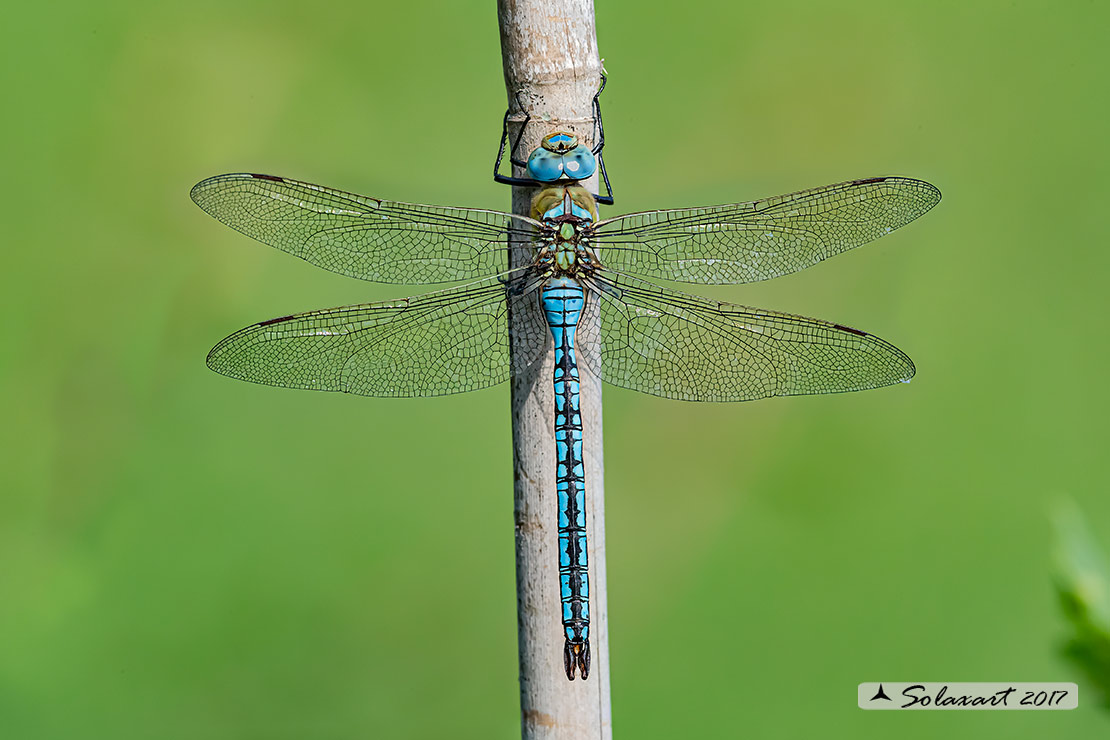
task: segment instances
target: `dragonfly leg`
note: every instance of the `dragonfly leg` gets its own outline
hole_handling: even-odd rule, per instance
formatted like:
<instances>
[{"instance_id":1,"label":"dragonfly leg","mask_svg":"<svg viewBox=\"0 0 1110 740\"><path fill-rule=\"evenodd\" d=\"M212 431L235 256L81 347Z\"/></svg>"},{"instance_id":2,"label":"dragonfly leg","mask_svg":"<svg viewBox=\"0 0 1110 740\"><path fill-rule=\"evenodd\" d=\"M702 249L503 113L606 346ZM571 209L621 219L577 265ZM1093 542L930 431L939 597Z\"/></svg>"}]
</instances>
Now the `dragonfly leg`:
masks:
<instances>
[{"instance_id":1,"label":"dragonfly leg","mask_svg":"<svg viewBox=\"0 0 1110 740\"><path fill-rule=\"evenodd\" d=\"M573 643L569 640L566 641L564 649L564 661L566 673L569 680L574 680L576 666L583 680L588 678L591 662L591 653L588 639L584 639L580 642Z\"/></svg>"}]
</instances>

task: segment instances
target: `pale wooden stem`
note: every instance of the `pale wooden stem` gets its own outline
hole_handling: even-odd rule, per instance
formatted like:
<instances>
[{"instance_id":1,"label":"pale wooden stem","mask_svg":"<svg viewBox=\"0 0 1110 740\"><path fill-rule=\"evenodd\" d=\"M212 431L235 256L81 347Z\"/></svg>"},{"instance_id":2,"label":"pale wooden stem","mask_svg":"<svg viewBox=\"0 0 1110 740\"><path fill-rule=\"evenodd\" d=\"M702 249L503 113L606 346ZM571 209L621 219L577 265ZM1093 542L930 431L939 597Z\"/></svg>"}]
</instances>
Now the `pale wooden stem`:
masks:
<instances>
[{"instance_id":1,"label":"pale wooden stem","mask_svg":"<svg viewBox=\"0 0 1110 740\"><path fill-rule=\"evenodd\" d=\"M581 372L581 400L589 555L592 668L588 681L568 681L564 672L558 558L552 348L549 337L546 358L512 381L517 588L522 727L524 740L583 738L608 740L611 736L611 720L605 562L601 394L600 379L583 368ZM574 131L588 141L592 133L592 100L600 80L601 64L597 49L592 0L499 0L498 8L505 80L516 133L525 112L533 117L521 140L520 155L525 158L545 134L561 129ZM534 341L525 311L539 311L538 301L525 306L515 303L509 330L514 337ZM533 188L513 188L513 213L529 215ZM531 253L527 244L515 244L512 253L513 267L526 263ZM514 340L513 353L535 352ZM596 178L583 183L597 193ZM589 333L588 327L580 327L579 334Z\"/></svg>"}]
</instances>

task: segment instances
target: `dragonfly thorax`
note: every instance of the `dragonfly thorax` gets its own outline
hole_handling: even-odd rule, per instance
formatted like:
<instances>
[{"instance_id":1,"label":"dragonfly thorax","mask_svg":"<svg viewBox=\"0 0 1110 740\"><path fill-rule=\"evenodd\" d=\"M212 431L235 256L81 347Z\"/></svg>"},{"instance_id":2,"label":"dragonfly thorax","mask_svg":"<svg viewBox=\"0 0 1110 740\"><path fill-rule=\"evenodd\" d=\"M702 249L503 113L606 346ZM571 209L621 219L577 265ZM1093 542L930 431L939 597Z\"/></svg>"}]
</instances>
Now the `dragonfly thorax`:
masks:
<instances>
[{"instance_id":1,"label":"dragonfly thorax","mask_svg":"<svg viewBox=\"0 0 1110 740\"><path fill-rule=\"evenodd\" d=\"M557 275L574 275L585 269L597 268L598 263L586 240L584 231L580 225L569 221L564 221L548 232L539 244L538 256L539 262L544 263Z\"/></svg>"},{"instance_id":2,"label":"dragonfly thorax","mask_svg":"<svg viewBox=\"0 0 1110 740\"><path fill-rule=\"evenodd\" d=\"M557 268L563 272L572 272L576 266L578 256L576 231L570 223L565 223L560 227L558 237L554 247L554 261Z\"/></svg>"},{"instance_id":3,"label":"dragonfly thorax","mask_svg":"<svg viewBox=\"0 0 1110 740\"><path fill-rule=\"evenodd\" d=\"M597 215L595 201L588 191L578 185L543 189L533 200L533 216L542 221L544 227L540 239L539 259L550 265L557 274L574 274L582 269L597 265L596 259L588 245L588 236Z\"/></svg>"},{"instance_id":4,"label":"dragonfly thorax","mask_svg":"<svg viewBox=\"0 0 1110 740\"><path fill-rule=\"evenodd\" d=\"M594 222L598 220L597 204L592 195L581 185L562 185L560 186L548 186L539 190L533 198L531 212L532 217L556 228L563 222L573 222L577 223Z\"/></svg>"}]
</instances>

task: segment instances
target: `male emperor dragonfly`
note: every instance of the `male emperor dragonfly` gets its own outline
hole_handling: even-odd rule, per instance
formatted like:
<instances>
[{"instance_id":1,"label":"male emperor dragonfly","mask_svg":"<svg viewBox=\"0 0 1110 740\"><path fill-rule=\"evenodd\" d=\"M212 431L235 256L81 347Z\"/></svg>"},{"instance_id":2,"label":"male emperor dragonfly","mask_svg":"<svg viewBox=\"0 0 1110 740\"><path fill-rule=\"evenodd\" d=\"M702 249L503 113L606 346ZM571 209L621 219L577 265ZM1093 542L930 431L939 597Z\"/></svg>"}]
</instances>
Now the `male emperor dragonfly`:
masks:
<instances>
[{"instance_id":1,"label":"male emperor dragonfly","mask_svg":"<svg viewBox=\"0 0 1110 740\"><path fill-rule=\"evenodd\" d=\"M776 396L856 391L910 380L915 368L906 354L876 336L840 324L715 301L663 288L642 278L704 284L745 284L789 274L882 236L922 215L940 200L939 190L923 181L900 177L872 177L745 203L637 213L599 220L596 198L577 183L595 173L601 148L589 149L571 133L554 132L527 159L528 180L541 184L530 217L488 210L413 204L377 199L270 175L228 174L207 179L194 186L191 197L204 211L244 234L334 272L375 282L412 284L473 281L459 287L388 302L341 307L281 317L247 327L220 341L208 355L208 367L227 376L270 385L388 397L434 396L481 389L504 381L545 356L548 338L553 342L561 600L567 678L588 677L590 662L582 428L579 410L579 364L609 383L663 397L695 401L740 401ZM523 301L539 304L525 333L535 352L511 357L508 313ZM532 263L510 270L509 242L531 243Z\"/></svg>"}]
</instances>

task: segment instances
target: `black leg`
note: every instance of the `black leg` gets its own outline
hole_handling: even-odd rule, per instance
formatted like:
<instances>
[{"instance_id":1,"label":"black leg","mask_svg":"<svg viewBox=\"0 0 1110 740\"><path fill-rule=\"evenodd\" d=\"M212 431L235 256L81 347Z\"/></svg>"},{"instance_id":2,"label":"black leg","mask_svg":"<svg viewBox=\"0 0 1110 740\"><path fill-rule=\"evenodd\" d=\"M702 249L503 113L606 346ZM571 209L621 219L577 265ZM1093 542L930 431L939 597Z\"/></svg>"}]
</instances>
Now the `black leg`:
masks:
<instances>
[{"instance_id":1,"label":"black leg","mask_svg":"<svg viewBox=\"0 0 1110 740\"><path fill-rule=\"evenodd\" d=\"M605 74L601 74L601 81L599 87L592 100L595 125L596 142L591 151L595 155L606 191L605 195L593 194L599 204L611 205L615 202L602 155L604 144L604 130L601 113L600 96L606 85L607 79ZM500 171L508 139L508 122L511 109L507 109L503 118L502 132L494 168L494 180L500 183L518 186L527 186L536 187L545 185L530 178L520 178L502 175ZM527 162L518 158L517 152L525 130L531 119L520 99L518 91L515 95L520 110L525 112L525 118L521 125L515 140L509 148L509 160L511 164L520 167L527 167Z\"/></svg>"}]
</instances>

